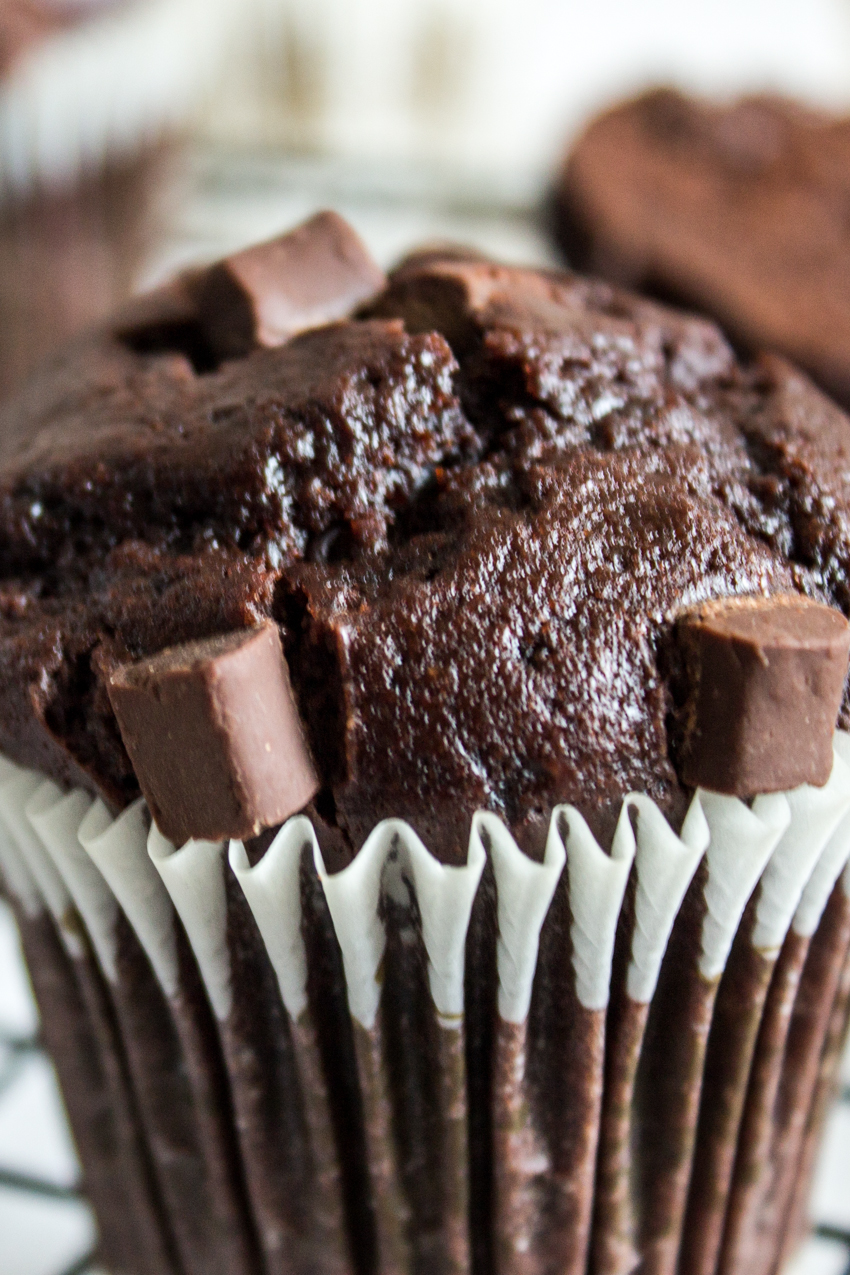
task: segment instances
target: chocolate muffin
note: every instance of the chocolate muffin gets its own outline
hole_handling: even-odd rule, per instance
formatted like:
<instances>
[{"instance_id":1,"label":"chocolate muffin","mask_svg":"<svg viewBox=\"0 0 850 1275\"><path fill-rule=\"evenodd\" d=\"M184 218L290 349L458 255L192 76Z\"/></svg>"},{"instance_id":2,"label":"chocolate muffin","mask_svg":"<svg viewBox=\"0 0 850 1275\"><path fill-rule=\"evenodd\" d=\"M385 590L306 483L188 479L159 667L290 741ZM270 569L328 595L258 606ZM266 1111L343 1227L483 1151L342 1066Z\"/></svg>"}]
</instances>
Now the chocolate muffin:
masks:
<instances>
[{"instance_id":1,"label":"chocolate muffin","mask_svg":"<svg viewBox=\"0 0 850 1275\"><path fill-rule=\"evenodd\" d=\"M615 107L593 121L569 151L554 187L553 226L559 243L573 266L708 313L747 350L772 349L795 361L844 405L850 404L850 319L842 280L848 268L842 209L850 179L850 122L789 100L763 94L724 104L691 98L671 89L657 89Z\"/></svg>"},{"instance_id":2,"label":"chocolate muffin","mask_svg":"<svg viewBox=\"0 0 850 1275\"><path fill-rule=\"evenodd\" d=\"M80 1135L80 1148L115 1270L561 1272L736 1270L785 1250L784 1222L823 1109L847 1008L842 981L850 938L850 783L846 679L850 636L850 420L797 369L773 354L742 360L714 325L580 276L502 266L467 252L418 252L385 279L349 226L325 212L287 236L176 280L61 352L0 414L0 738L4 873L35 966L59 970L98 1045L110 1162L127 1163L123 1202L101 1187L104 1150ZM66 1070L71 1117L82 1131L82 1034ZM121 1206L136 1227L137 1243L111 1240ZM63 998L33 969L46 1017Z\"/></svg>"},{"instance_id":3,"label":"chocolate muffin","mask_svg":"<svg viewBox=\"0 0 850 1275\"><path fill-rule=\"evenodd\" d=\"M132 293L162 238L174 196L181 144L230 47L231 17L218 6L211 7L200 33L194 0L175 0L166 6L150 0L6 0L0 16L0 397L18 387L43 358L74 334L99 321Z\"/></svg>"}]
</instances>

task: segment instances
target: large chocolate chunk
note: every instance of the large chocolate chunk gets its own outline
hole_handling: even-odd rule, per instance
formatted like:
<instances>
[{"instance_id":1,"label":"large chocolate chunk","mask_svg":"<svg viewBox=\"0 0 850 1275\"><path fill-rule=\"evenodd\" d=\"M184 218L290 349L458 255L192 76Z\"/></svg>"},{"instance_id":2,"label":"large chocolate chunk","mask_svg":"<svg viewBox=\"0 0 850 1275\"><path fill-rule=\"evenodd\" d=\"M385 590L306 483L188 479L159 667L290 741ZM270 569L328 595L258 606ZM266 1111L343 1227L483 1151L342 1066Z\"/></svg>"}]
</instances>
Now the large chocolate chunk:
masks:
<instances>
[{"instance_id":1,"label":"large chocolate chunk","mask_svg":"<svg viewBox=\"0 0 850 1275\"><path fill-rule=\"evenodd\" d=\"M850 655L850 626L839 611L800 596L728 598L709 602L680 618L677 635L684 655L687 693L680 771L684 783L738 796L789 789L804 783L824 785L832 769L832 741Z\"/></svg>"},{"instance_id":2,"label":"large chocolate chunk","mask_svg":"<svg viewBox=\"0 0 850 1275\"><path fill-rule=\"evenodd\" d=\"M109 694L135 773L159 829L178 846L190 838L216 840L256 835L262 828L279 823L307 804L319 786L304 740L276 625L268 622L256 628L190 642L164 650L152 658L121 666L110 678Z\"/></svg>"},{"instance_id":3,"label":"large chocolate chunk","mask_svg":"<svg viewBox=\"0 0 850 1275\"><path fill-rule=\"evenodd\" d=\"M384 275L352 228L339 215L329 211L318 214L286 235L237 253L187 281L207 336L219 359L243 355L256 346L276 347L301 331L340 320L384 287Z\"/></svg>"}]
</instances>

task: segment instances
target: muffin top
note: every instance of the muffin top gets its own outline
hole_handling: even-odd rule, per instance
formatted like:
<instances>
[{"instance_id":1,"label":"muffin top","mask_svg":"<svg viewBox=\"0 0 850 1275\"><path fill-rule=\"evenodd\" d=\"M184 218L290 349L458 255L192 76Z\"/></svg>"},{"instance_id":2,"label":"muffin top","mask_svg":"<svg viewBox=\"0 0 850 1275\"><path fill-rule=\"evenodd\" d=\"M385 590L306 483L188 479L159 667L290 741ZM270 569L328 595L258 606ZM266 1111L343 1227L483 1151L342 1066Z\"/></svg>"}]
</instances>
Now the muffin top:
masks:
<instances>
[{"instance_id":1,"label":"muffin top","mask_svg":"<svg viewBox=\"0 0 850 1275\"><path fill-rule=\"evenodd\" d=\"M723 104L691 98L671 89L658 89L616 107L594 120L568 154L555 189L555 230L571 263L627 286L640 288L697 308L714 317L747 350L773 348L798 363L846 406L850 404L850 261L845 212L850 185L850 119L831 116L779 97L763 95Z\"/></svg>"},{"instance_id":2,"label":"muffin top","mask_svg":"<svg viewBox=\"0 0 850 1275\"><path fill-rule=\"evenodd\" d=\"M479 807L501 814L528 852L538 853L553 805L572 801L606 840L627 791L647 792L677 824L691 796L679 763L683 663L675 630L681 616L711 599L800 594L850 610L850 420L801 374L775 356L741 362L716 326L579 276L502 266L461 251L431 251L408 258L383 285L373 263L355 262L360 285L339 288L351 317L298 332L298 320L269 338L258 318L244 353L231 358L221 332L274 302L280 280L239 258L219 266L216 287L203 272L136 303L109 325L66 348L0 414L0 748L15 760L98 792L116 809L139 793L108 694L117 669L184 642L276 622L317 781L308 811L333 862L345 862L381 817L403 816L444 860L464 858L471 814ZM306 322L336 316L324 301Z\"/></svg>"}]
</instances>

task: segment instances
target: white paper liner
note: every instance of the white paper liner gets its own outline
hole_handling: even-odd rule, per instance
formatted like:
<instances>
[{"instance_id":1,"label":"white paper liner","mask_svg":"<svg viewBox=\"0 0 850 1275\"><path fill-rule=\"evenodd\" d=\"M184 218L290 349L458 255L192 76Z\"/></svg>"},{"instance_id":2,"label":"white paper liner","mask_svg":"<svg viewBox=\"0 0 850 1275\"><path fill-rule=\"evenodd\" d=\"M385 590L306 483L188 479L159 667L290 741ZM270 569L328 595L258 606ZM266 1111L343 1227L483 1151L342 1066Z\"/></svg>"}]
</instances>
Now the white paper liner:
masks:
<instances>
[{"instance_id":1,"label":"white paper liner","mask_svg":"<svg viewBox=\"0 0 850 1275\"><path fill-rule=\"evenodd\" d=\"M235 8L226 0L137 0L38 42L17 61L0 88L0 188L20 192L39 182L54 184L71 181L82 171L96 166L109 154L121 154L154 143L163 132L188 119L227 59Z\"/></svg>"},{"instance_id":2,"label":"white paper liner","mask_svg":"<svg viewBox=\"0 0 850 1275\"><path fill-rule=\"evenodd\" d=\"M752 941L756 949L767 955L777 955L808 883L824 850L844 816L850 811L850 769L835 753L833 768L826 785L821 788L804 785L785 794L792 816L761 878Z\"/></svg>"},{"instance_id":3,"label":"white paper liner","mask_svg":"<svg viewBox=\"0 0 850 1275\"><path fill-rule=\"evenodd\" d=\"M627 993L633 1001L648 1003L654 993L667 942L684 896L709 842L709 829L697 792L692 801L682 827L681 836L676 835L653 801L641 794L631 794L624 800L624 808L637 813L636 851L637 885L635 904L635 924L627 977Z\"/></svg>"},{"instance_id":4,"label":"white paper liner","mask_svg":"<svg viewBox=\"0 0 850 1275\"><path fill-rule=\"evenodd\" d=\"M258 927L277 979L284 1005L292 1020L296 1022L307 1007L307 957L301 929L300 866L303 847L308 844L314 853L315 837L311 823L301 815L288 820L278 832L260 861L252 867L242 841L230 841L229 863L242 889Z\"/></svg>"},{"instance_id":5,"label":"white paper liner","mask_svg":"<svg viewBox=\"0 0 850 1275\"><path fill-rule=\"evenodd\" d=\"M434 1004L445 1024L459 1021L463 1011L463 956L470 911L485 860L484 833L492 855L499 896L499 1013L507 1022L522 1022L528 1014L541 927L565 862L569 874L577 996L584 1008L603 1009L608 1002L614 934L631 863L637 861L636 923L627 983L632 1000L651 1000L673 920L703 852L707 854L706 912L701 939L700 971L708 980L720 976L746 901L763 872L754 940L760 950L777 951L792 915L795 933L811 936L850 853L850 766L850 736L837 732L835 768L826 786L758 797L751 809L736 799L699 791L678 838L651 799L632 793L624 801L610 853L603 851L575 807L559 807L553 814L542 864L524 856L499 818L481 811L474 816L466 867L440 865L405 822L392 819L378 825L351 864L339 874L327 875L310 821L297 816L286 824L254 869L239 841L230 844L230 864L246 895L276 973L285 1007L296 1021L306 1006L306 956L302 937L298 877L301 848L310 843L342 950L352 1016L367 1028L373 1025L380 997L380 967L386 940L377 907L392 847L401 852L417 890ZM0 839L0 864L10 887L31 916L45 902L76 954L79 941L67 919L72 900L85 922L104 972L114 979L116 899L127 914L168 996L178 988L172 903L183 920L217 1017L229 1016L231 995L221 843L190 842L179 851L148 824L142 800L115 819L80 789L67 794L37 774L0 759L0 820L9 835ZM638 812L636 839L628 812Z\"/></svg>"},{"instance_id":6,"label":"white paper liner","mask_svg":"<svg viewBox=\"0 0 850 1275\"><path fill-rule=\"evenodd\" d=\"M55 920L63 943L68 953L75 959L83 956L85 950L69 892L49 854L25 814L26 805L40 786L44 777L32 771L16 768L14 773L0 784L0 820L18 851L25 867L31 875L42 901Z\"/></svg>"},{"instance_id":7,"label":"white paper liner","mask_svg":"<svg viewBox=\"0 0 850 1275\"><path fill-rule=\"evenodd\" d=\"M736 798L700 790L701 805L709 827L710 839L706 854L708 872L705 890L706 913L702 925L699 970L704 979L713 981L722 974L744 909L778 842L790 824L791 812L785 796L780 793L756 797L751 809Z\"/></svg>"},{"instance_id":8,"label":"white paper liner","mask_svg":"<svg viewBox=\"0 0 850 1275\"><path fill-rule=\"evenodd\" d=\"M485 835L492 860L497 887L498 937L497 941L498 1007L500 1017L507 1022L521 1024L527 1019L538 953L540 932L566 860L564 845L553 820L550 825L543 862L538 864L524 855L503 823L493 814L478 811L472 821L472 837L480 841Z\"/></svg>"},{"instance_id":9,"label":"white paper liner","mask_svg":"<svg viewBox=\"0 0 850 1275\"><path fill-rule=\"evenodd\" d=\"M573 807L565 805L554 810L549 835L560 833L564 846L569 884L570 909L572 916L571 935L577 999L585 1009L600 1010L607 1006L610 995L610 976L616 930L623 898L635 855L635 840L625 804L621 811L609 855L602 850L581 814Z\"/></svg>"},{"instance_id":10,"label":"white paper liner","mask_svg":"<svg viewBox=\"0 0 850 1275\"><path fill-rule=\"evenodd\" d=\"M178 992L179 979L174 911L166 890L147 853L148 821L146 804L140 798L114 819L103 803L96 799L78 829L78 842L97 867L118 901L149 960L166 997L171 998Z\"/></svg>"},{"instance_id":11,"label":"white paper liner","mask_svg":"<svg viewBox=\"0 0 850 1275\"><path fill-rule=\"evenodd\" d=\"M306 1007L306 953L301 935L300 858L310 844L342 953L352 1017L368 1030L374 1026L380 1002L385 936L379 910L382 890L406 904L412 883L421 915L432 997L444 1026L459 1025L463 1011L464 947L471 909L488 851L492 858L498 898L498 1006L506 1023L522 1024L528 1015L543 923L565 864L568 873L574 970L579 1004L590 1010L603 1010L608 1002L614 937L630 872L636 871L635 924L626 987L631 1000L650 1001L673 923L702 856L706 853L706 910L701 933L700 974L712 981L721 973L747 900L759 882L754 940L759 950L774 954L792 921L802 934L813 933L837 876L850 897L850 766L850 737L837 737L834 769L826 786L758 797L750 808L735 799L698 791L678 837L650 798L631 793L624 801L609 854L600 847L577 809L562 806L553 813L542 864L527 858L498 818L482 811L474 815L466 866L440 865L405 822L390 819L377 826L347 869L328 876L311 824L301 816L288 822L253 869L241 843L231 842L229 860L259 927L288 1012L296 1021ZM37 890L66 933L72 899L86 922L103 967L114 969L115 895L142 940L167 994L177 991L174 910L182 921L218 1019L229 1017L232 995L227 943L224 845L192 840L178 850L148 823L142 801L116 819L79 789L66 795L36 774L0 763L0 823L11 833L9 860L35 907Z\"/></svg>"},{"instance_id":12,"label":"white paper liner","mask_svg":"<svg viewBox=\"0 0 850 1275\"><path fill-rule=\"evenodd\" d=\"M466 866L458 867L443 865L432 856L409 825L400 820L386 820L378 824L351 863L338 873L328 875L315 834L311 831L315 866L323 887L343 959L351 1016L369 1031L374 1026L380 1001L379 972L387 938L379 914L382 881L389 856L397 856L398 865L413 881L422 924L422 934L429 962L429 982L434 1003L444 1027L459 1024L463 1011L464 947L472 905L486 858L474 819Z\"/></svg>"},{"instance_id":13,"label":"white paper liner","mask_svg":"<svg viewBox=\"0 0 850 1275\"><path fill-rule=\"evenodd\" d=\"M224 875L224 843L192 839L178 850L152 823L148 837L148 853L184 926L214 1012L220 1022L229 1018L232 1004L232 990L230 960L227 944L227 910Z\"/></svg>"},{"instance_id":14,"label":"white paper liner","mask_svg":"<svg viewBox=\"0 0 850 1275\"><path fill-rule=\"evenodd\" d=\"M850 808L840 819L832 835L827 842L804 889L792 922L792 930L802 937L811 938L815 932L834 886L850 856ZM850 780L850 736L836 731L834 749L837 758L848 768L848 780Z\"/></svg>"},{"instance_id":15,"label":"white paper liner","mask_svg":"<svg viewBox=\"0 0 850 1275\"><path fill-rule=\"evenodd\" d=\"M28 919L36 918L44 909L44 904L34 877L13 836L0 817L0 873L9 892L19 903ZM19 768L0 755L0 785L20 773Z\"/></svg>"},{"instance_id":16,"label":"white paper liner","mask_svg":"<svg viewBox=\"0 0 850 1275\"><path fill-rule=\"evenodd\" d=\"M78 831L93 802L91 796L79 788L65 794L52 780L44 780L27 803L24 812L35 832L50 855L71 896L87 930L103 973L110 982L117 982L116 958L117 954L116 924L118 916L118 904L106 881L79 842Z\"/></svg>"}]
</instances>

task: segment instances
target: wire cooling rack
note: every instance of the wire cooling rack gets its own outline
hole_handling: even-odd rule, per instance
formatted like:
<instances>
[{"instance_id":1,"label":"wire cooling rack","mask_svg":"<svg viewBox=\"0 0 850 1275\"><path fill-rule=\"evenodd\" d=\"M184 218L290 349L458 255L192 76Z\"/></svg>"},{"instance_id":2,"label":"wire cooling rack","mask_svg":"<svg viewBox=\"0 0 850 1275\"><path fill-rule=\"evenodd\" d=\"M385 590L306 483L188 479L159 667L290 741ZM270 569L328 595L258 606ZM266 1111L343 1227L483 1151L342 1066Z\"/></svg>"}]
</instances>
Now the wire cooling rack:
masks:
<instances>
[{"instance_id":1,"label":"wire cooling rack","mask_svg":"<svg viewBox=\"0 0 850 1275\"><path fill-rule=\"evenodd\" d=\"M78 1168L52 1068L39 1044L37 1018L9 909L0 901L0 1272L4 1275L106 1275L94 1264L95 1228L91 1214L77 1186ZM850 1051L843 1068L843 1087L829 1123L815 1179L812 1214L815 1220L813 1233L793 1260L785 1275L850 1275Z\"/></svg>"}]
</instances>

